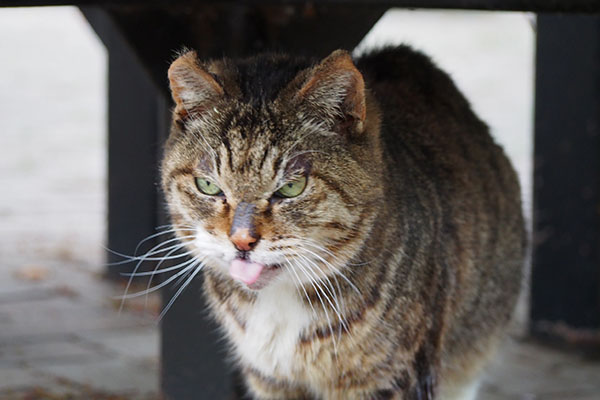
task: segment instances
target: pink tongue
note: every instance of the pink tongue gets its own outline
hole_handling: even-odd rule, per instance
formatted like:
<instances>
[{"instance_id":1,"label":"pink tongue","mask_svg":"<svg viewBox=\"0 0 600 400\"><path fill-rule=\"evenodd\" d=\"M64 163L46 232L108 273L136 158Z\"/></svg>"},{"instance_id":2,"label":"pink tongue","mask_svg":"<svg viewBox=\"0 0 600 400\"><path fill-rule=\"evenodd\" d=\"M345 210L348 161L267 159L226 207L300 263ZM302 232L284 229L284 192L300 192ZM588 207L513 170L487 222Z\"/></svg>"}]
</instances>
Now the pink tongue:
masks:
<instances>
[{"instance_id":1,"label":"pink tongue","mask_svg":"<svg viewBox=\"0 0 600 400\"><path fill-rule=\"evenodd\" d=\"M248 262L244 260L240 259L234 259L231 264L229 270L230 274L233 278L243 282L247 285L251 285L257 281L264 267L264 265L252 262Z\"/></svg>"}]
</instances>

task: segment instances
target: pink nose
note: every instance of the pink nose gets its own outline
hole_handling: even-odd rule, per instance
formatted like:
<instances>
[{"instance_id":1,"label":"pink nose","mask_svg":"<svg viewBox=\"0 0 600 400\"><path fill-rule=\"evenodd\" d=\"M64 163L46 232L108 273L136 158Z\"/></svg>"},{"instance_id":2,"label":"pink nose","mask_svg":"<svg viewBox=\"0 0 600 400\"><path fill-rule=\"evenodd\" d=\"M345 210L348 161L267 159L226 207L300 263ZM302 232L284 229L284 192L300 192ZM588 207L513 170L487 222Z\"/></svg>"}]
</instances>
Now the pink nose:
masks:
<instances>
[{"instance_id":1,"label":"pink nose","mask_svg":"<svg viewBox=\"0 0 600 400\"><path fill-rule=\"evenodd\" d=\"M260 237L253 236L248 228L238 228L230 235L230 239L237 249L243 251L248 251L252 249Z\"/></svg>"}]
</instances>

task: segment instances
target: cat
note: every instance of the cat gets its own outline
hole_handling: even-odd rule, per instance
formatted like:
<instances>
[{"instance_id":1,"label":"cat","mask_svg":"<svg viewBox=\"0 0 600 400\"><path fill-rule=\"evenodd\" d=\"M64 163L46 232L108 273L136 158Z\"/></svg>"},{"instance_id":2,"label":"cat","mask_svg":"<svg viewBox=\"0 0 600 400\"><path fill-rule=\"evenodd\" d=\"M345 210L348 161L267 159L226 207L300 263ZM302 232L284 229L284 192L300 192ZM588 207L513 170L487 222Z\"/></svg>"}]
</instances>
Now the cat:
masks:
<instances>
[{"instance_id":1,"label":"cat","mask_svg":"<svg viewBox=\"0 0 600 400\"><path fill-rule=\"evenodd\" d=\"M447 74L436 67L427 56L406 46L383 48L353 60L349 53L338 49L322 60L279 54L264 54L249 58L201 61L193 50L183 53L171 64L168 74L174 103L173 121L162 164L162 186L173 226L195 260L194 273L203 268L205 292L212 314L223 328L251 399L424 399L465 400L475 398L482 370L504 336L521 286L526 241L517 176L506 157Z\"/></svg>"}]
</instances>

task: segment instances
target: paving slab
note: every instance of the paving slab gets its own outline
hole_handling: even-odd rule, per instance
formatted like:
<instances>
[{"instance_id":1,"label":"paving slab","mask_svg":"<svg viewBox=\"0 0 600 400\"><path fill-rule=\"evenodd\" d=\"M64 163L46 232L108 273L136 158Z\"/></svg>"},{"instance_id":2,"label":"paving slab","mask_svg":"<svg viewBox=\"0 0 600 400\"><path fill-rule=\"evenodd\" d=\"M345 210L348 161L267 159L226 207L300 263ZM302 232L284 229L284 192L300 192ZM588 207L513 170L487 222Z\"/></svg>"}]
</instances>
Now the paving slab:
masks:
<instances>
[{"instance_id":1,"label":"paving slab","mask_svg":"<svg viewBox=\"0 0 600 400\"><path fill-rule=\"evenodd\" d=\"M58 377L97 390L108 390L114 393L131 393L148 395L158 393L159 388L158 369L158 364L136 363L116 356L111 359L90 360L86 362L69 364L39 365L36 369L50 376Z\"/></svg>"},{"instance_id":2,"label":"paving slab","mask_svg":"<svg viewBox=\"0 0 600 400\"><path fill-rule=\"evenodd\" d=\"M9 367L0 367L0 399L5 400L11 399L7 393L11 391L19 390L30 387L33 385L37 385L41 387L51 387L55 385L54 379L45 375L39 371L33 370L31 367L24 365Z\"/></svg>"},{"instance_id":3,"label":"paving slab","mask_svg":"<svg viewBox=\"0 0 600 400\"><path fill-rule=\"evenodd\" d=\"M15 343L8 345L0 343L0 375L5 367L15 367L21 365L55 365L84 363L93 360L109 359L117 353L108 352L104 347L99 344L83 341L75 335L69 335L65 336L58 336L41 337L34 341Z\"/></svg>"},{"instance_id":4,"label":"paving slab","mask_svg":"<svg viewBox=\"0 0 600 400\"><path fill-rule=\"evenodd\" d=\"M600 399L600 362L586 359L580 355L561 351L528 341L509 340L503 348L500 355L493 361L487 371L479 399L484 399L498 397L508 399L584 399L591 398Z\"/></svg>"},{"instance_id":5,"label":"paving slab","mask_svg":"<svg viewBox=\"0 0 600 400\"><path fill-rule=\"evenodd\" d=\"M119 315L113 310L78 302L72 299L58 298L42 301L32 301L7 304L0 304L0 313L10 316L10 321L2 326L0 333L0 340L22 339L29 337L39 337L45 335L68 334L111 328L138 327L148 323L135 315Z\"/></svg>"},{"instance_id":6,"label":"paving slab","mask_svg":"<svg viewBox=\"0 0 600 400\"><path fill-rule=\"evenodd\" d=\"M132 359L149 360L158 365L158 358L160 339L158 329L154 329L147 327L142 327L123 330L111 330L82 332L78 335L88 342L97 344L108 351L128 357Z\"/></svg>"}]
</instances>

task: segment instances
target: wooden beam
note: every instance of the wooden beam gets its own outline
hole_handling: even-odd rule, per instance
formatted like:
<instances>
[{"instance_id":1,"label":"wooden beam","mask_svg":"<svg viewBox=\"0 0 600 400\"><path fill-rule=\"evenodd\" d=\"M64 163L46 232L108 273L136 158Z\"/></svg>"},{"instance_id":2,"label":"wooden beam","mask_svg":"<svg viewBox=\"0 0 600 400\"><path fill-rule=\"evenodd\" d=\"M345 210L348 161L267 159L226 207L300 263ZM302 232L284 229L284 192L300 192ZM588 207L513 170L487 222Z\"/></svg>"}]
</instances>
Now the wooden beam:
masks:
<instances>
[{"instance_id":1,"label":"wooden beam","mask_svg":"<svg viewBox=\"0 0 600 400\"><path fill-rule=\"evenodd\" d=\"M114 7L107 10L118 29L123 33L131 47L158 87L169 97L166 75L168 67L178 51L185 47L195 49L202 58L241 57L252 55L262 51L284 51L289 53L323 57L338 48L353 49L388 8L362 4L355 7L343 7L339 5L306 5L298 6L284 5L260 6L223 2L191 7L172 6L153 8Z\"/></svg>"},{"instance_id":2,"label":"wooden beam","mask_svg":"<svg viewBox=\"0 0 600 400\"><path fill-rule=\"evenodd\" d=\"M442 9L469 9L511 11L547 12L594 13L600 12L600 2L596 0L374 0L370 1L362 0L320 0L312 4L327 5L341 5L345 6L370 5L376 7L433 8ZM197 7L216 3L215 1L205 0L0 0L0 7L5 6L11 7L24 6L69 5L83 6L88 5L109 6L131 6L142 7L165 6L186 6ZM309 3L305 0L246 0L242 1L224 0L220 4L237 4L258 6L281 5L302 6Z\"/></svg>"}]
</instances>

